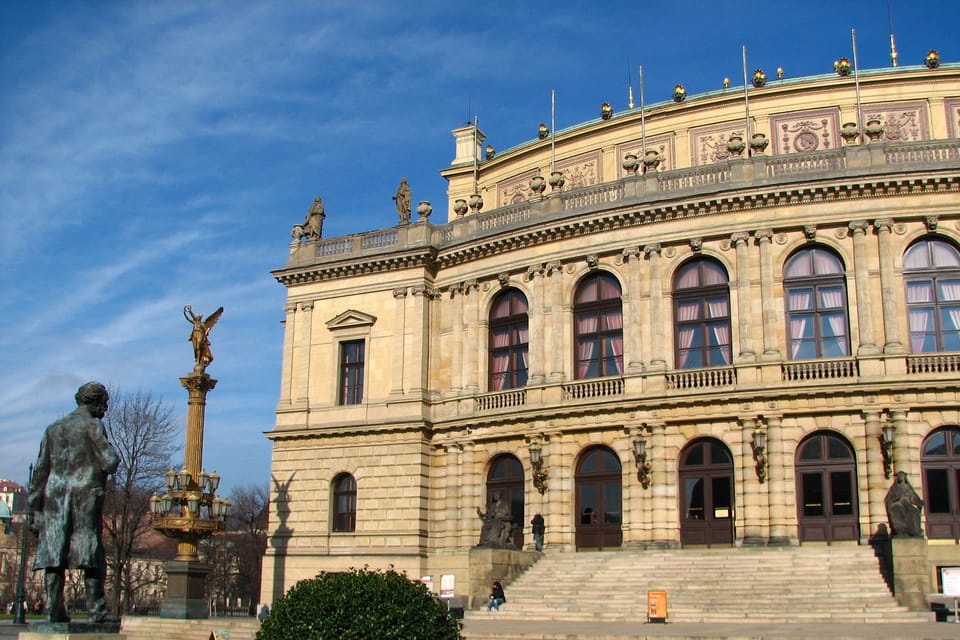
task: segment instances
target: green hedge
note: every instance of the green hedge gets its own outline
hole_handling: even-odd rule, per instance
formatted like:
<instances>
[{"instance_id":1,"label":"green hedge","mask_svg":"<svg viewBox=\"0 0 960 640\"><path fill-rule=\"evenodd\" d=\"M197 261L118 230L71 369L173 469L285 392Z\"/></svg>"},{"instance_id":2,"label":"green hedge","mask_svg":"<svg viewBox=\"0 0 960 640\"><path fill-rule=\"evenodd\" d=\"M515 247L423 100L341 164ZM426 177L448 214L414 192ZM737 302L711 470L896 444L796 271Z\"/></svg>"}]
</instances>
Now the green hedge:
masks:
<instances>
[{"instance_id":1,"label":"green hedge","mask_svg":"<svg viewBox=\"0 0 960 640\"><path fill-rule=\"evenodd\" d=\"M447 605L422 585L393 570L373 571L366 568L339 573L321 573L316 578L300 581L276 602L257 634L257 640L461 640L460 622L450 617Z\"/></svg>"}]
</instances>

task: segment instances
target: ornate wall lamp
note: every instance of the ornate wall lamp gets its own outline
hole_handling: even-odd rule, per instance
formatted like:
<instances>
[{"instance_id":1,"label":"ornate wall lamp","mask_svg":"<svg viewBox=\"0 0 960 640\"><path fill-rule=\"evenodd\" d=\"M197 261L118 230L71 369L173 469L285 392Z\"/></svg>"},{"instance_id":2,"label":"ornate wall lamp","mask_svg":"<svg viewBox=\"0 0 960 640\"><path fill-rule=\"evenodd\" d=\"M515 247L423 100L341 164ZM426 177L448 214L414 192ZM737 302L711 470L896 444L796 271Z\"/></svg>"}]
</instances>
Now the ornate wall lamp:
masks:
<instances>
[{"instance_id":1,"label":"ornate wall lamp","mask_svg":"<svg viewBox=\"0 0 960 640\"><path fill-rule=\"evenodd\" d=\"M894 452L895 428L893 424L885 424L878 437L880 444L885 478L890 478L892 473L894 461Z\"/></svg>"},{"instance_id":2,"label":"ornate wall lamp","mask_svg":"<svg viewBox=\"0 0 960 640\"><path fill-rule=\"evenodd\" d=\"M529 452L531 464L533 472L533 484L540 494L544 494L547 488L547 483L548 473L543 469L542 446L539 441L534 440L529 444Z\"/></svg>"},{"instance_id":3,"label":"ornate wall lamp","mask_svg":"<svg viewBox=\"0 0 960 640\"><path fill-rule=\"evenodd\" d=\"M646 440L642 437L637 437L633 443L636 464L637 466L637 478L643 488L648 489L651 483L651 477L650 475L652 468L651 464L647 461Z\"/></svg>"},{"instance_id":4,"label":"ornate wall lamp","mask_svg":"<svg viewBox=\"0 0 960 640\"><path fill-rule=\"evenodd\" d=\"M752 455L755 465L755 471L760 483L764 483L767 475L766 440L766 433L762 428L758 427L753 432L751 443Z\"/></svg>"}]
</instances>

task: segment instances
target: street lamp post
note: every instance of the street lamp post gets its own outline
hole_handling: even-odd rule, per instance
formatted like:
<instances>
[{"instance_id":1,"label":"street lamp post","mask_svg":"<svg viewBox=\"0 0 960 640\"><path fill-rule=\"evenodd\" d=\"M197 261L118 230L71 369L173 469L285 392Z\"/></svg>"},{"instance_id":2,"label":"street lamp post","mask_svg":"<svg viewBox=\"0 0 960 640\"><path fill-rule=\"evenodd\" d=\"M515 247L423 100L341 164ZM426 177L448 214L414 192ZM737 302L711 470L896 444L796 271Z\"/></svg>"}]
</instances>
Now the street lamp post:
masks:
<instances>
[{"instance_id":1,"label":"street lamp post","mask_svg":"<svg viewBox=\"0 0 960 640\"><path fill-rule=\"evenodd\" d=\"M32 522L32 512L27 504L21 530L21 547L20 560L17 581L16 598L13 624L23 625L26 624L25 615L25 582L26 568L29 546L29 536L31 532ZM30 465L28 476L28 491L32 483L33 465Z\"/></svg>"}]
</instances>

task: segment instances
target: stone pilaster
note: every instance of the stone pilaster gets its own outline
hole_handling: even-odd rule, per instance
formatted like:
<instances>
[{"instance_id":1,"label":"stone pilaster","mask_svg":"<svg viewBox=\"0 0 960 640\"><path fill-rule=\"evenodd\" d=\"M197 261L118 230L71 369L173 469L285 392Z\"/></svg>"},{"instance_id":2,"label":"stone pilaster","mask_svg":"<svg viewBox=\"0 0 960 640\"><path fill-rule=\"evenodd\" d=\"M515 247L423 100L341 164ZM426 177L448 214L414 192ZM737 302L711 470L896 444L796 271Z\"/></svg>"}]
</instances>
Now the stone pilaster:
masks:
<instances>
[{"instance_id":1,"label":"stone pilaster","mask_svg":"<svg viewBox=\"0 0 960 640\"><path fill-rule=\"evenodd\" d=\"M739 348L738 361L750 362L755 360L756 356L752 345L750 292L749 246L749 233L739 232L731 235L731 241L735 247L736 263L738 328L740 344Z\"/></svg>"},{"instance_id":2,"label":"stone pilaster","mask_svg":"<svg viewBox=\"0 0 960 640\"><path fill-rule=\"evenodd\" d=\"M651 353L651 368L661 370L665 369L666 365L665 352L665 339L663 329L663 320L664 316L661 265L661 244L650 244L643 247L644 253L649 263L650 291L650 305L651 341L650 347Z\"/></svg>"},{"instance_id":3,"label":"stone pilaster","mask_svg":"<svg viewBox=\"0 0 960 640\"><path fill-rule=\"evenodd\" d=\"M780 360L782 356L778 344L778 326L783 320L775 302L773 255L771 243L773 234L772 229L763 229L755 232L760 255L760 283L763 333L763 360Z\"/></svg>"},{"instance_id":4,"label":"stone pilaster","mask_svg":"<svg viewBox=\"0 0 960 640\"><path fill-rule=\"evenodd\" d=\"M901 354L905 352L905 347L901 340L901 309L896 302L899 300L898 289L901 285L895 275L893 266L894 262L891 233L894 224L892 219L877 219L874 224L878 238L879 264L884 334L885 339L884 348L884 353Z\"/></svg>"},{"instance_id":5,"label":"stone pilaster","mask_svg":"<svg viewBox=\"0 0 960 640\"><path fill-rule=\"evenodd\" d=\"M848 226L853 236L854 254L854 272L855 276L858 324L860 336L860 344L857 351L857 355L872 355L878 353L875 340L873 324L873 316L869 292L870 281L866 242L866 232L869 227L869 223L865 221L853 221Z\"/></svg>"}]
</instances>

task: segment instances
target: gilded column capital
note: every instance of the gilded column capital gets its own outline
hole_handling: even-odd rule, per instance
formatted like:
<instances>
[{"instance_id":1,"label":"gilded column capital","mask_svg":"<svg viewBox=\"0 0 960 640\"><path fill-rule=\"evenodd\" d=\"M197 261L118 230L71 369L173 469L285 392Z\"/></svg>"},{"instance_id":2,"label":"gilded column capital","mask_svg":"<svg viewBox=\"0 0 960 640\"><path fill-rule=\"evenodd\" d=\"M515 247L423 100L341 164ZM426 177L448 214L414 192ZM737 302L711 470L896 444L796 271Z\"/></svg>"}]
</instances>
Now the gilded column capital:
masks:
<instances>
[{"instance_id":1,"label":"gilded column capital","mask_svg":"<svg viewBox=\"0 0 960 640\"><path fill-rule=\"evenodd\" d=\"M199 375L191 375L179 378L183 387L192 393L205 393L213 389L216 385L218 381L210 377L207 373Z\"/></svg>"}]
</instances>

